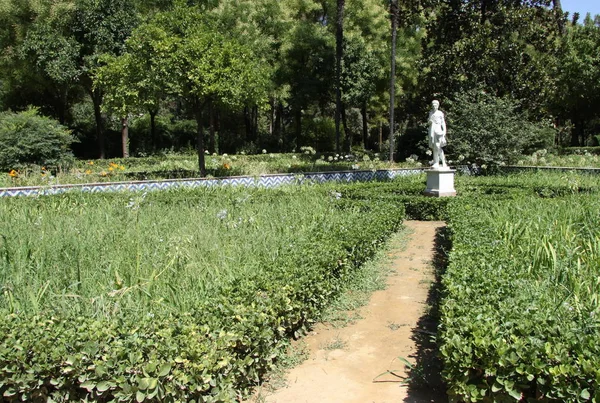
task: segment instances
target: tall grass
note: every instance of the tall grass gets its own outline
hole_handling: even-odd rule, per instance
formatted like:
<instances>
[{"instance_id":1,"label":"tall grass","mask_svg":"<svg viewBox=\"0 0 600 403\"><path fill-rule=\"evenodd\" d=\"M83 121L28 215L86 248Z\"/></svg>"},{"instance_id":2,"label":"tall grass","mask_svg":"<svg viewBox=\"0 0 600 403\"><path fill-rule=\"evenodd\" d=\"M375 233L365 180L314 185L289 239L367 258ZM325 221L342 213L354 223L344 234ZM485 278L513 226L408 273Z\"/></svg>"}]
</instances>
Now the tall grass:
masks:
<instances>
[{"instance_id":1,"label":"tall grass","mask_svg":"<svg viewBox=\"0 0 600 403\"><path fill-rule=\"evenodd\" d=\"M345 220L354 220L353 213L341 213L328 198L333 198L322 189L298 187L272 191L237 188L168 191L163 193L90 195L75 193L61 196L32 199L0 199L0 307L13 312L36 312L49 307L65 312L107 316L124 311L153 312L159 310L190 311L195 303L235 279L269 269L281 259L293 259L306 247L318 248L324 234L334 233L333 228Z\"/></svg>"}]
</instances>

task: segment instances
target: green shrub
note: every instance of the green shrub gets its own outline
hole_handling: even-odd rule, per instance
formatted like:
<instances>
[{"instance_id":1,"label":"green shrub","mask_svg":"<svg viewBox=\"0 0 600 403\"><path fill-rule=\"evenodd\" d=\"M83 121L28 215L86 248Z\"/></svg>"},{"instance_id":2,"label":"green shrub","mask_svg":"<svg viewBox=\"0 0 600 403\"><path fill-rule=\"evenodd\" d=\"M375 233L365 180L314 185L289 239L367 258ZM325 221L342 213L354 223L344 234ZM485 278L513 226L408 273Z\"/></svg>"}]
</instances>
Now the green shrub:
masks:
<instances>
[{"instance_id":1,"label":"green shrub","mask_svg":"<svg viewBox=\"0 0 600 403\"><path fill-rule=\"evenodd\" d=\"M457 95L452 101L448 101L447 123L448 127L448 153L455 159L483 164L496 163L516 163L519 157L524 154L529 154L538 149L546 149L552 146L555 132L548 124L533 123L520 111L518 102L509 98L500 98L481 91L472 91Z\"/></svg>"},{"instance_id":2,"label":"green shrub","mask_svg":"<svg viewBox=\"0 0 600 403\"><path fill-rule=\"evenodd\" d=\"M73 138L70 131L52 119L40 115L36 109L32 108L20 113L9 112L0 113L0 145L0 169L7 170L20 168L30 164L54 167L71 162L72 158L70 148Z\"/></svg>"}]
</instances>

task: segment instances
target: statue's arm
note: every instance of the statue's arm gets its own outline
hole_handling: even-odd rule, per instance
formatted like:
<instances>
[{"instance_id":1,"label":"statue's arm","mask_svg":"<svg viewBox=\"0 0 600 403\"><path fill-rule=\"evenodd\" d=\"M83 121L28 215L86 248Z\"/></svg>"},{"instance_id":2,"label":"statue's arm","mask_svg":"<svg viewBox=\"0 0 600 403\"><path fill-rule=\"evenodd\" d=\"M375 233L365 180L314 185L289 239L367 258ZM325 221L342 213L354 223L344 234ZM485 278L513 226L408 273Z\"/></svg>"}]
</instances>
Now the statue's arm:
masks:
<instances>
[{"instance_id":1,"label":"statue's arm","mask_svg":"<svg viewBox=\"0 0 600 403\"><path fill-rule=\"evenodd\" d=\"M446 135L446 126L444 114L442 112L441 119L441 127L444 135Z\"/></svg>"}]
</instances>

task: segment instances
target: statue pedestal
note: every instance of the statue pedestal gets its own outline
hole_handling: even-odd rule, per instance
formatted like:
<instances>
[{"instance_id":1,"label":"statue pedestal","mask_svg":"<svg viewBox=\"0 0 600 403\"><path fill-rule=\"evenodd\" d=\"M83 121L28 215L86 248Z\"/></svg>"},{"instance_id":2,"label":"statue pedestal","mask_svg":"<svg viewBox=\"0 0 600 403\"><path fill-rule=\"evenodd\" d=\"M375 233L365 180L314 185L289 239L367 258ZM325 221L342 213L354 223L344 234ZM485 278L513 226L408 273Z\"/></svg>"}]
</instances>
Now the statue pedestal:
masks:
<instances>
[{"instance_id":1,"label":"statue pedestal","mask_svg":"<svg viewBox=\"0 0 600 403\"><path fill-rule=\"evenodd\" d=\"M427 196L437 197L454 196L456 195L456 191L454 188L454 177L456 170L448 169L432 169L427 171L427 187L424 193Z\"/></svg>"}]
</instances>

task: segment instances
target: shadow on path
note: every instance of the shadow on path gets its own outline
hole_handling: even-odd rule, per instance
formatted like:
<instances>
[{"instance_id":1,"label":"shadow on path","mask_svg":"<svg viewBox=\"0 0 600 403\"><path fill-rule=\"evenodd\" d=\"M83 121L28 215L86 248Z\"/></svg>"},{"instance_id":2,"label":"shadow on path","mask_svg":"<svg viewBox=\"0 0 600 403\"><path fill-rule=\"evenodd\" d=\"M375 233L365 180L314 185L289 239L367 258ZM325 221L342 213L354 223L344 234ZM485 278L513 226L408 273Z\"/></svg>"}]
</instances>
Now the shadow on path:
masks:
<instances>
[{"instance_id":1,"label":"shadow on path","mask_svg":"<svg viewBox=\"0 0 600 403\"><path fill-rule=\"evenodd\" d=\"M414 342L416 347L416 353L410 357L415 358L416 364L408 369L408 395L402 402L409 403L440 402L448 402L446 388L441 377L442 363L438 356L438 348L436 342L436 338L439 319L439 305L442 289L441 278L446 269L448 263L447 256L451 246L447 227L441 226L436 229L434 252L432 264L435 276L435 280L430 287L427 300L427 306L424 313L413 330L411 338Z\"/></svg>"}]
</instances>

